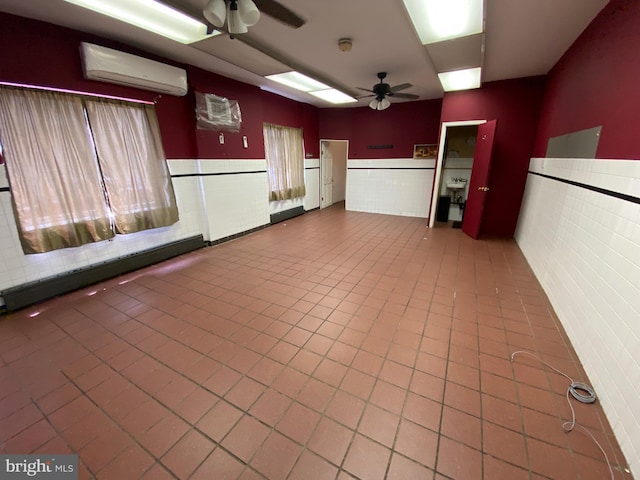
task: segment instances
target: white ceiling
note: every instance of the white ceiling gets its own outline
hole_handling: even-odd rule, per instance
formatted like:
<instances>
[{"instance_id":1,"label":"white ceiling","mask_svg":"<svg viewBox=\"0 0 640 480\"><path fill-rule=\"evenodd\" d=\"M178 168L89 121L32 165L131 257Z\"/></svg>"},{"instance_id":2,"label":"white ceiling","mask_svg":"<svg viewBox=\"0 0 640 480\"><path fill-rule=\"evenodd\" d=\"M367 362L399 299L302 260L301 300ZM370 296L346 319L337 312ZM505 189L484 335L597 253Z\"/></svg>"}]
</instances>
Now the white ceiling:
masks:
<instances>
[{"instance_id":1,"label":"white ceiling","mask_svg":"<svg viewBox=\"0 0 640 480\"><path fill-rule=\"evenodd\" d=\"M296 69L352 95L362 95L358 87L371 88L377 81L376 72L388 71L386 82L392 85L408 82L414 86L402 92L420 95L420 100L440 98L443 94L434 65L448 65L453 57L473 61L479 46L484 45L482 82L546 74L588 24L609 0L485 0L485 37L440 44L425 49L420 42L401 0L278 0L308 21L298 29L292 29L264 15L257 24L249 29L247 41L257 46L259 50L225 36L217 36L192 45L183 45L154 34L102 16L61 0L0 0L0 10L95 34L125 43L179 62L186 63L248 83L299 101L322 107L331 106L309 94L297 91L263 78L264 75ZM199 12L208 0L171 0L189 10ZM353 47L350 52L341 52L336 44L341 37L352 37ZM351 106L365 106L369 99L363 99Z\"/></svg>"}]
</instances>

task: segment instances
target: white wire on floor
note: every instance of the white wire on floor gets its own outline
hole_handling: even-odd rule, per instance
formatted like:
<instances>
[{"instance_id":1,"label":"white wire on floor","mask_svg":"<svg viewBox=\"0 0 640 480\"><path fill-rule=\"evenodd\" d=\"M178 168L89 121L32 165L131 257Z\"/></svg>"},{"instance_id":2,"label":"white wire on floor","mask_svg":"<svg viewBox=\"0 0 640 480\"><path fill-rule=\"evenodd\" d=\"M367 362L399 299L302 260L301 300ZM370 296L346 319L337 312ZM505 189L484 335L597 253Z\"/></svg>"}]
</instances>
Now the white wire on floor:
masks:
<instances>
[{"instance_id":1,"label":"white wire on floor","mask_svg":"<svg viewBox=\"0 0 640 480\"><path fill-rule=\"evenodd\" d=\"M513 362L516 355L528 355L534 358L552 370L568 379L570 383L566 393L566 398L571 412L572 420L563 422L562 427L565 432L571 432L576 427L581 428L593 441L603 454L611 476L611 480L614 480L614 476L613 469L606 453L601 445L589 430L576 422L576 415L570 399L570 395L574 398L582 403L594 403L596 399L595 391L589 386L583 383L574 381L571 377L554 367L531 352L522 350L511 353L511 361Z\"/></svg>"}]
</instances>

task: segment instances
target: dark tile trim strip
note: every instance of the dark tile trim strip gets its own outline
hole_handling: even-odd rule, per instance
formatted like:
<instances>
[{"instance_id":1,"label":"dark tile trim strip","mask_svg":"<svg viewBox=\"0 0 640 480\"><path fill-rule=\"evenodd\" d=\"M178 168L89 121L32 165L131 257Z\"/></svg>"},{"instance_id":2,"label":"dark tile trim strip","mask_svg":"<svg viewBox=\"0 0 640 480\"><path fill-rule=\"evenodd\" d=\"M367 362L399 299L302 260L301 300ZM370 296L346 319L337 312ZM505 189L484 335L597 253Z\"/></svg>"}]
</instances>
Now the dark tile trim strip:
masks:
<instances>
[{"instance_id":1,"label":"dark tile trim strip","mask_svg":"<svg viewBox=\"0 0 640 480\"><path fill-rule=\"evenodd\" d=\"M435 167L348 167L347 170L435 170Z\"/></svg>"},{"instance_id":2,"label":"dark tile trim strip","mask_svg":"<svg viewBox=\"0 0 640 480\"><path fill-rule=\"evenodd\" d=\"M213 246L224 243L231 240L250 234L263 229L271 225L269 224L265 224L260 226L252 228L252 229L241 232L225 237L211 241L207 241L205 242L207 246Z\"/></svg>"},{"instance_id":3,"label":"dark tile trim strip","mask_svg":"<svg viewBox=\"0 0 640 480\"><path fill-rule=\"evenodd\" d=\"M258 171L244 171L232 172L210 173L201 173L185 174L181 174L171 175L171 178L195 177L216 176L238 175L243 174L248 174L267 173L267 170L262 170Z\"/></svg>"},{"instance_id":4,"label":"dark tile trim strip","mask_svg":"<svg viewBox=\"0 0 640 480\"><path fill-rule=\"evenodd\" d=\"M606 189L589 185L574 181L530 171L529 174L539 176L548 179L553 180L602 194L637 204L640 204L640 197L637 197Z\"/></svg>"},{"instance_id":5,"label":"dark tile trim strip","mask_svg":"<svg viewBox=\"0 0 640 480\"><path fill-rule=\"evenodd\" d=\"M8 187L0 187L0 192L9 192L10 190L10 188Z\"/></svg>"},{"instance_id":6,"label":"dark tile trim strip","mask_svg":"<svg viewBox=\"0 0 640 480\"><path fill-rule=\"evenodd\" d=\"M318 169L318 171L320 167L305 167L305 170L311 170Z\"/></svg>"}]
</instances>

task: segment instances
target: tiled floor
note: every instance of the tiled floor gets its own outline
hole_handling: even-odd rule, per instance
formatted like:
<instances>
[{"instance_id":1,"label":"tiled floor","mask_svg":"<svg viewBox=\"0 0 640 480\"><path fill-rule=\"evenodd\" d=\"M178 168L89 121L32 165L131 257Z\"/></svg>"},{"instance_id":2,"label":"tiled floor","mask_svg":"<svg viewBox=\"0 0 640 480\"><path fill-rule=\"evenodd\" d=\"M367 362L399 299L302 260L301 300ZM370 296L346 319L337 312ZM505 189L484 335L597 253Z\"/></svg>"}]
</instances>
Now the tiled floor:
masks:
<instances>
[{"instance_id":1,"label":"tiled floor","mask_svg":"<svg viewBox=\"0 0 640 480\"><path fill-rule=\"evenodd\" d=\"M562 432L562 421L570 416L565 396L567 381L524 354L511 363L509 354L520 349L534 352L576 379L587 380L540 287L513 240L474 241L453 228L426 229L423 220L349 212L332 208L299 217L225 244L201 250L145 270L12 314L0 320L0 453L80 453L81 478L116 479L377 479L608 479L610 474L600 451L583 431ZM632 478L623 471L625 462L599 405L574 404L579 420L602 444L614 468L615 479Z\"/></svg>"}]
</instances>

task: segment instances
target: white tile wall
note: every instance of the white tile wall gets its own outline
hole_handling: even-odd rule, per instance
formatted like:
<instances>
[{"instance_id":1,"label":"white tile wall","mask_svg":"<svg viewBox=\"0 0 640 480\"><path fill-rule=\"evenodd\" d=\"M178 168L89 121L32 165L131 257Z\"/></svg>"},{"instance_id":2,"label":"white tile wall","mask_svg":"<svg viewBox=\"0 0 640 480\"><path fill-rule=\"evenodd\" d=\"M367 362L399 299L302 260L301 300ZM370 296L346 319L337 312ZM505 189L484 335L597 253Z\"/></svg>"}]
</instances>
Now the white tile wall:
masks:
<instances>
[{"instance_id":1,"label":"white tile wall","mask_svg":"<svg viewBox=\"0 0 640 480\"><path fill-rule=\"evenodd\" d=\"M0 192L0 273L0 290L41 279L72 270L151 248L202 233L202 213L199 200L193 198L194 179L175 179L174 186L180 216L180 220L173 226L126 235L119 235L113 240L84 245L80 247L60 250L41 254L25 255L22 251L19 240L9 192ZM0 186L7 186L5 168L3 164L0 168ZM172 171L172 163L177 161L168 162Z\"/></svg>"},{"instance_id":2,"label":"white tile wall","mask_svg":"<svg viewBox=\"0 0 640 480\"><path fill-rule=\"evenodd\" d=\"M419 159L384 159L379 160L347 160L347 181L345 205L346 210L427 218L429 214L434 178L435 160Z\"/></svg>"},{"instance_id":3,"label":"white tile wall","mask_svg":"<svg viewBox=\"0 0 640 480\"><path fill-rule=\"evenodd\" d=\"M200 177L205 215L205 240L213 241L268 224L270 220L269 216L268 185L265 160L199 160L199 173L204 174ZM237 172L260 172L254 173L233 174ZM205 175L222 173L227 175Z\"/></svg>"},{"instance_id":4,"label":"white tile wall","mask_svg":"<svg viewBox=\"0 0 640 480\"><path fill-rule=\"evenodd\" d=\"M320 162L319 158L305 159L305 180L306 194L303 202L305 211L312 210L320 207Z\"/></svg>"},{"instance_id":5,"label":"white tile wall","mask_svg":"<svg viewBox=\"0 0 640 480\"><path fill-rule=\"evenodd\" d=\"M629 463L635 477L640 477L640 205L529 173L516 234L517 242L546 292L588 374ZM531 159L530 171L574 181L634 196L640 198L640 160Z\"/></svg>"}]
</instances>

